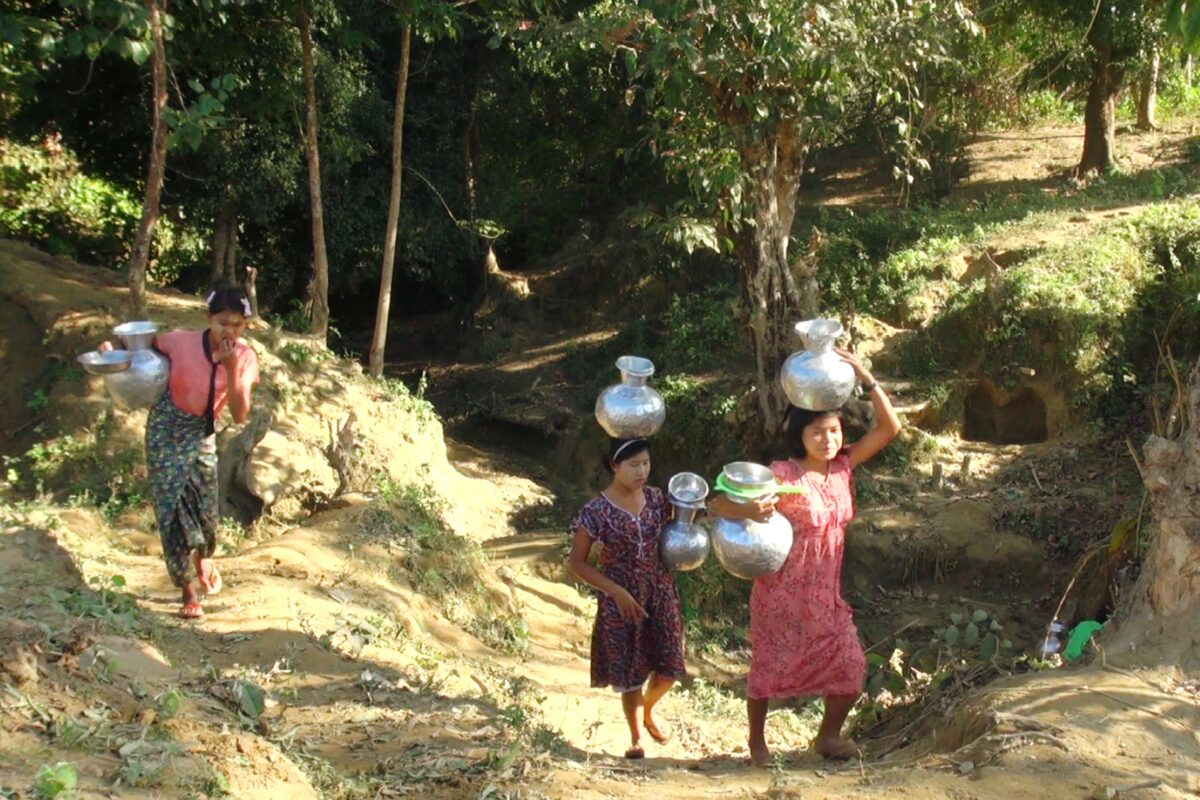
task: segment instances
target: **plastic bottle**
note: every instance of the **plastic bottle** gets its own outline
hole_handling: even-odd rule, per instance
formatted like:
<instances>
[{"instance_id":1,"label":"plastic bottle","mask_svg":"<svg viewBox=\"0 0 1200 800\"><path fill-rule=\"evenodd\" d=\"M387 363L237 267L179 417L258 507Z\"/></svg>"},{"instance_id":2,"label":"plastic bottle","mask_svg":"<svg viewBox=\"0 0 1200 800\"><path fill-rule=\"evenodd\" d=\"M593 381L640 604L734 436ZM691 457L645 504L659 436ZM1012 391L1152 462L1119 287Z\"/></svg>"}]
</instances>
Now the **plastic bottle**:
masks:
<instances>
[{"instance_id":1,"label":"plastic bottle","mask_svg":"<svg viewBox=\"0 0 1200 800\"><path fill-rule=\"evenodd\" d=\"M1060 637L1066 630L1066 626L1057 619L1053 619L1049 626L1048 634L1041 646L1040 650L1040 654L1043 659L1049 659L1060 652L1062 648L1062 641Z\"/></svg>"}]
</instances>

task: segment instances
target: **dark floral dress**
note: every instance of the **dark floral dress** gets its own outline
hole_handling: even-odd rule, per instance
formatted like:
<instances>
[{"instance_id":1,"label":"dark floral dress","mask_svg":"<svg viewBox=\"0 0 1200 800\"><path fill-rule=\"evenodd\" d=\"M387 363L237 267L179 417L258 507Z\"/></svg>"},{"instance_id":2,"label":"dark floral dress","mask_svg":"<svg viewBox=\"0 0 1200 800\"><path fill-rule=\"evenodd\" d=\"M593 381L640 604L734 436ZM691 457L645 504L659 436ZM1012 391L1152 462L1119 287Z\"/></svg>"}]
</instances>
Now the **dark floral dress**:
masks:
<instances>
[{"instance_id":1,"label":"dark floral dress","mask_svg":"<svg viewBox=\"0 0 1200 800\"><path fill-rule=\"evenodd\" d=\"M146 452L157 523L168 573L176 586L183 587L195 576L191 555L192 550L199 550L204 558L211 557L215 549L218 524L218 478L215 436L206 432L207 419L183 412L173 404L168 391L151 410L146 428Z\"/></svg>"},{"instance_id":2,"label":"dark floral dress","mask_svg":"<svg viewBox=\"0 0 1200 800\"><path fill-rule=\"evenodd\" d=\"M668 518L668 505L661 490L649 487L643 489L645 501L642 511L636 517L601 495L585 504L572 523L571 531L582 530L601 545L599 568L610 579L627 590L648 614L641 623L627 623L621 617L616 602L607 594L599 593L597 614L591 644L591 684L595 687L611 686L619 691L632 691L641 687L651 673L662 677L681 678L686 675L683 648L683 629L679 598L675 585L659 556L659 535Z\"/></svg>"}]
</instances>

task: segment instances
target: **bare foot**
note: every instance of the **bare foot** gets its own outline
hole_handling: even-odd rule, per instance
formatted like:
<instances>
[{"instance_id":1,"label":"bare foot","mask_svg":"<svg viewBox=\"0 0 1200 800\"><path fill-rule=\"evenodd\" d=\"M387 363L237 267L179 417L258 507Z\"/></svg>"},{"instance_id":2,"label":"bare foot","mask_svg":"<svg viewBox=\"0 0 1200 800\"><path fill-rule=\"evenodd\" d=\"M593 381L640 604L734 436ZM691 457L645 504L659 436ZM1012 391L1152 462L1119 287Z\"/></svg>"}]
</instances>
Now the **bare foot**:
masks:
<instances>
[{"instance_id":1,"label":"bare foot","mask_svg":"<svg viewBox=\"0 0 1200 800\"><path fill-rule=\"evenodd\" d=\"M765 742L766 741L756 742L751 741L749 745L751 765L765 769L770 763L771 759L771 753Z\"/></svg>"},{"instance_id":2,"label":"bare foot","mask_svg":"<svg viewBox=\"0 0 1200 800\"><path fill-rule=\"evenodd\" d=\"M826 759L840 761L848 760L860 755L858 747L851 741L845 740L839 737L833 737L828 739L817 738L814 742L813 747L814 751Z\"/></svg>"}]
</instances>

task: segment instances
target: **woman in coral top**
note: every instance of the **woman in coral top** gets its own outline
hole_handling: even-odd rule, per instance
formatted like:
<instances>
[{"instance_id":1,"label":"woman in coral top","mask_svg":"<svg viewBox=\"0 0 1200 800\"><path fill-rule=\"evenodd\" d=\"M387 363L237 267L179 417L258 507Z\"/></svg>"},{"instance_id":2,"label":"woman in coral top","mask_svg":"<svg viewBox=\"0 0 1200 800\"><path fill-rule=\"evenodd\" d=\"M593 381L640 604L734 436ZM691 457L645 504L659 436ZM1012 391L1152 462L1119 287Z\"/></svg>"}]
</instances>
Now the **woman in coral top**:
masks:
<instances>
[{"instance_id":1,"label":"woman in coral top","mask_svg":"<svg viewBox=\"0 0 1200 800\"><path fill-rule=\"evenodd\" d=\"M180 330L157 335L153 346L171 360L167 391L148 416L145 446L157 523L168 573L182 592L181 617L192 619L204 616L196 585L207 594L216 594L221 588L221 576L212 560L219 520L215 420L227 405L236 424L244 421L250 410L252 386L260 380L256 352L239 340L252 309L240 288L221 288L207 296L208 330ZM106 342L100 349L112 349Z\"/></svg>"},{"instance_id":2,"label":"woman in coral top","mask_svg":"<svg viewBox=\"0 0 1200 800\"><path fill-rule=\"evenodd\" d=\"M825 758L844 759L854 754L854 746L841 737L841 728L862 687L865 676L865 655L860 644L851 609L841 596L840 581L846 524L853 518L852 469L880 452L902 429L889 399L864 366L847 351L837 351L852 366L875 408L875 426L857 442L845 446L840 411L809 411L790 406L785 419L784 441L791 458L770 464L778 484L801 487L802 492L742 505L721 497L710 500L708 513L731 518L766 518L775 509L791 522L794 536L789 556L780 571L753 581L750 605L751 661L747 684L750 753L752 762L763 767L771 759L764 735L769 699L819 696L824 699L824 716L812 748Z\"/></svg>"}]
</instances>

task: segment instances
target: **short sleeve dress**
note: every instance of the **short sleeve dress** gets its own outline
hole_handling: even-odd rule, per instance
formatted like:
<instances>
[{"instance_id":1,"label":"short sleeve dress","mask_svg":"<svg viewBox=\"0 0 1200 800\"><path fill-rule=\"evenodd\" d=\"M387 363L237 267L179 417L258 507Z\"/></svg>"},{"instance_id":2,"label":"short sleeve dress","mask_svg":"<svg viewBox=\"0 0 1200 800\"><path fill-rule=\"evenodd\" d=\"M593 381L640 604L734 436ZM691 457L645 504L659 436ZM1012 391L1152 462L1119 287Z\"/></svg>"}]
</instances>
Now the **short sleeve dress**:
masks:
<instances>
[{"instance_id":1,"label":"short sleeve dress","mask_svg":"<svg viewBox=\"0 0 1200 800\"><path fill-rule=\"evenodd\" d=\"M661 490L647 486L643 491L645 500L642 511L636 516L614 504L602 494L584 505L571 525L571 531L583 530L594 540L600 542L599 569L610 579L627 590L648 614L641 623L627 623L621 618L616 602L608 595L600 593L591 644L591 684L595 687L611 686L618 691L633 691L641 687L651 673L663 677L681 678L685 676L682 619L678 594L672 578L659 558L659 535L668 517L668 505Z\"/></svg>"},{"instance_id":2,"label":"short sleeve dress","mask_svg":"<svg viewBox=\"0 0 1200 800\"><path fill-rule=\"evenodd\" d=\"M747 694L754 699L858 694L862 688L867 668L850 607L841 597L840 580L846 525L854 516L849 455L844 452L830 462L827 480L816 480L791 461L777 461L770 466L779 484L802 487L803 493L781 495L776 509L793 524L794 542L784 566L776 573L756 580L752 586L750 623L751 657Z\"/></svg>"}]
</instances>

